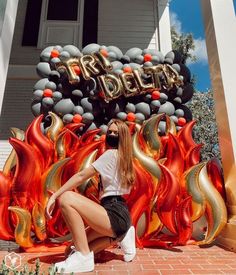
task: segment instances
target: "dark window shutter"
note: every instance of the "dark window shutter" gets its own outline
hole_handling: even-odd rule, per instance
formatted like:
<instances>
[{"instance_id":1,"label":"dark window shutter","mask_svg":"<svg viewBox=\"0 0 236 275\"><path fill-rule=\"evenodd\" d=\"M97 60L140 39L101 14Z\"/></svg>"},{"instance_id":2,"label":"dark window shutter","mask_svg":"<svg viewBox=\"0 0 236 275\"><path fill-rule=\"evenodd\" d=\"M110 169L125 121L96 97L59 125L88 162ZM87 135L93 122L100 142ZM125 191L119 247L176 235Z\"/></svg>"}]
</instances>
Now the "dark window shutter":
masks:
<instances>
[{"instance_id":1,"label":"dark window shutter","mask_svg":"<svg viewBox=\"0 0 236 275\"><path fill-rule=\"evenodd\" d=\"M42 0L28 0L26 13L24 29L22 43L23 46L37 46L39 30L41 12L42 4Z\"/></svg>"},{"instance_id":2,"label":"dark window shutter","mask_svg":"<svg viewBox=\"0 0 236 275\"><path fill-rule=\"evenodd\" d=\"M82 44L84 48L87 44L93 43L97 43L98 22L98 0L85 0L84 3L84 12L83 31L83 42Z\"/></svg>"}]
</instances>

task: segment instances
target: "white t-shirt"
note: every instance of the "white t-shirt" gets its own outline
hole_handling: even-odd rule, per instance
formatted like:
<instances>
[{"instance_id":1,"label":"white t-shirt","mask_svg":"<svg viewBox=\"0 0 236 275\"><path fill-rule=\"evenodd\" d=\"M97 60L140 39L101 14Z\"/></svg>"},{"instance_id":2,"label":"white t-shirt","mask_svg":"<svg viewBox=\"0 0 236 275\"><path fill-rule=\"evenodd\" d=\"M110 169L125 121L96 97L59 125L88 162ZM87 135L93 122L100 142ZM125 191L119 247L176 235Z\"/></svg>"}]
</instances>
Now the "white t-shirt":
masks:
<instances>
[{"instance_id":1,"label":"white t-shirt","mask_svg":"<svg viewBox=\"0 0 236 275\"><path fill-rule=\"evenodd\" d=\"M105 197L107 196L120 195L127 194L129 193L131 188L122 188L121 183L121 181L117 169L118 154L117 149L109 149L103 153L96 161L92 163L92 165L95 169L100 174L102 182L102 190L101 190L99 195L100 199Z\"/></svg>"}]
</instances>

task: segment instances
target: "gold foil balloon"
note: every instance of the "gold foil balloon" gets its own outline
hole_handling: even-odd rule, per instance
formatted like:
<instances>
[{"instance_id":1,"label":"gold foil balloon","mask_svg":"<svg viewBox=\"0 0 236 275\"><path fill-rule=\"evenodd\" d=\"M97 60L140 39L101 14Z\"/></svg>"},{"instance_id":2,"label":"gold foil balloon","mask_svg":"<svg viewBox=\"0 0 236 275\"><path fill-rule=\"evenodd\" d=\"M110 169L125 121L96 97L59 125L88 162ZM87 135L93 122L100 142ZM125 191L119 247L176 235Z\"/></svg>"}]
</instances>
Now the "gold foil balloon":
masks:
<instances>
[{"instance_id":1,"label":"gold foil balloon","mask_svg":"<svg viewBox=\"0 0 236 275\"><path fill-rule=\"evenodd\" d=\"M53 112L49 112L49 116L50 115L52 120L51 124L48 129L47 132L47 136L53 141L55 141L57 137L61 131L64 126L63 122L62 122L61 118L54 113Z\"/></svg>"},{"instance_id":2,"label":"gold foil balloon","mask_svg":"<svg viewBox=\"0 0 236 275\"><path fill-rule=\"evenodd\" d=\"M185 192L185 187L187 192L187 193L192 196L192 220L194 221L198 219L205 213L206 205L205 195L203 193L199 185L199 175L202 168L205 164L203 162L192 167L184 173L181 179L181 183L183 188L184 188L182 192Z\"/></svg>"},{"instance_id":3,"label":"gold foil balloon","mask_svg":"<svg viewBox=\"0 0 236 275\"><path fill-rule=\"evenodd\" d=\"M139 132L139 140L142 140L143 149L146 154L151 157L155 159L159 159L160 153L162 149L162 145L161 140L158 133L158 128L159 122L163 119L164 115L165 114L161 114L152 117L144 122ZM143 140L144 141L146 142L144 144Z\"/></svg>"},{"instance_id":4,"label":"gold foil balloon","mask_svg":"<svg viewBox=\"0 0 236 275\"><path fill-rule=\"evenodd\" d=\"M66 158L66 147L68 140L67 136L69 136L69 133L66 131L64 131L58 135L56 142L56 147L55 145L57 154L59 160Z\"/></svg>"},{"instance_id":5,"label":"gold foil balloon","mask_svg":"<svg viewBox=\"0 0 236 275\"><path fill-rule=\"evenodd\" d=\"M199 175L199 186L206 199L206 213L208 224L206 235L204 240L197 243L198 244L208 244L212 242L219 234L227 223L227 211L226 206L222 197L213 184L210 180L207 173L206 162L205 164L202 168Z\"/></svg>"},{"instance_id":6,"label":"gold foil balloon","mask_svg":"<svg viewBox=\"0 0 236 275\"><path fill-rule=\"evenodd\" d=\"M48 191L55 192L60 188L62 184L61 180L63 169L64 169L66 164L71 160L71 158L68 158L60 160L52 165L47 172L43 175L42 180L42 184L43 190L42 197L40 201L43 202L43 209L45 206L49 196Z\"/></svg>"},{"instance_id":7,"label":"gold foil balloon","mask_svg":"<svg viewBox=\"0 0 236 275\"><path fill-rule=\"evenodd\" d=\"M33 241L31 238L31 227L32 225L31 220L31 216L30 212L25 209L15 206L10 206L8 209L16 214L18 218L17 220L17 224L15 230L15 239L17 244L24 248L32 247L34 244L33 245Z\"/></svg>"},{"instance_id":8,"label":"gold foil balloon","mask_svg":"<svg viewBox=\"0 0 236 275\"><path fill-rule=\"evenodd\" d=\"M35 231L35 233L38 239L42 241L46 239L47 238L46 231L46 225L45 212L41 205L38 203L36 203L33 208L32 213L32 219Z\"/></svg>"},{"instance_id":9,"label":"gold foil balloon","mask_svg":"<svg viewBox=\"0 0 236 275\"><path fill-rule=\"evenodd\" d=\"M138 159L142 166L153 176L156 183L157 184L160 179L161 175L161 172L157 162L152 158L148 156L141 150L138 140L138 136L137 132L135 132L133 138L133 151L134 157Z\"/></svg>"},{"instance_id":10,"label":"gold foil balloon","mask_svg":"<svg viewBox=\"0 0 236 275\"><path fill-rule=\"evenodd\" d=\"M103 75L98 77L98 81L103 92L105 101L108 102L121 96L123 90L122 87L120 80L116 76L112 74L107 74L109 75Z\"/></svg>"},{"instance_id":11,"label":"gold foil balloon","mask_svg":"<svg viewBox=\"0 0 236 275\"><path fill-rule=\"evenodd\" d=\"M98 150L94 150L96 151L91 152L88 156L83 162L81 166L80 170L82 170L89 167L91 164L92 163L95 161L97 153ZM88 180L81 184L78 188L80 192L81 193L83 194L85 190L87 185L91 179Z\"/></svg>"}]
</instances>

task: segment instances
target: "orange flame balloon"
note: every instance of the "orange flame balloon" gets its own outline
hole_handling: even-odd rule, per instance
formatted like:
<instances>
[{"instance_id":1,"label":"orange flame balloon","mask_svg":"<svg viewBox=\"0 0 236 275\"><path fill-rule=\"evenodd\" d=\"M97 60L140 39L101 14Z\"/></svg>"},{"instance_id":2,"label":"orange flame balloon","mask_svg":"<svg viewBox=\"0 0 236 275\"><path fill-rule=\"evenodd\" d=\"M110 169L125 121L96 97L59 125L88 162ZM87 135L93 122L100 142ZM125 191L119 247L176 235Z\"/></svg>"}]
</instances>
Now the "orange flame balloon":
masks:
<instances>
[{"instance_id":1,"label":"orange flame balloon","mask_svg":"<svg viewBox=\"0 0 236 275\"><path fill-rule=\"evenodd\" d=\"M177 228L176 224L175 217L176 206L178 201L178 197L180 193L180 189L179 184L175 176L164 166L160 164L159 165L160 167L162 172L162 176L157 192L157 210L159 217L161 221L172 233L177 234Z\"/></svg>"},{"instance_id":2,"label":"orange flame balloon","mask_svg":"<svg viewBox=\"0 0 236 275\"><path fill-rule=\"evenodd\" d=\"M40 160L40 163L42 167L42 171L49 166L52 162L54 154L54 150L52 141L45 136L42 132L40 126L41 123L43 118L43 115L39 115L41 116L36 117L33 121L29 126L25 134L25 138L27 143L31 145L35 150L39 156Z\"/></svg>"},{"instance_id":3,"label":"orange flame balloon","mask_svg":"<svg viewBox=\"0 0 236 275\"><path fill-rule=\"evenodd\" d=\"M10 138L9 141L15 150L17 154L17 165L15 175L13 180L12 193L14 200L18 206L20 206L23 208L32 208L35 202L39 200L38 195L39 197L39 186L41 173L40 170L39 159L37 159L34 148L30 145L14 138ZM28 194L31 194L29 198Z\"/></svg>"}]
</instances>

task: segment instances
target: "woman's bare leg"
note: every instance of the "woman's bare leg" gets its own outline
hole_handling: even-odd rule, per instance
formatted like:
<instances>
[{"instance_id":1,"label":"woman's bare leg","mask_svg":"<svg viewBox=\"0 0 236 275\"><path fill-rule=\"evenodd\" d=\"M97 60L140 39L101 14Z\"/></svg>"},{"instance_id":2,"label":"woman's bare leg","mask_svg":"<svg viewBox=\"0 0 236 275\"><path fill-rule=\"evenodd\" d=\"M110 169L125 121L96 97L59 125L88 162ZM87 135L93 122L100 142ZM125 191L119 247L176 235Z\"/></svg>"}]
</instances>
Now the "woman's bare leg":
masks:
<instances>
[{"instance_id":1,"label":"woman's bare leg","mask_svg":"<svg viewBox=\"0 0 236 275\"><path fill-rule=\"evenodd\" d=\"M114 243L113 239L109 237L106 237L102 235L96 231L89 227L85 229L87 230L86 231L87 239L90 251L93 251L94 253L95 254L100 252ZM70 254L72 250L71 246L74 246L73 240L66 248L64 253L66 257Z\"/></svg>"},{"instance_id":2,"label":"woman's bare leg","mask_svg":"<svg viewBox=\"0 0 236 275\"><path fill-rule=\"evenodd\" d=\"M109 247L111 245L117 242L112 239L113 238L108 237L104 236L106 237L101 237L94 240L89 243L89 246L90 250L94 252L94 254L98 253Z\"/></svg>"},{"instance_id":3,"label":"woman's bare leg","mask_svg":"<svg viewBox=\"0 0 236 275\"><path fill-rule=\"evenodd\" d=\"M84 220L87 225L94 229L95 231L104 236L114 237L109 218L106 211L102 206L79 194L71 191L67 191L58 198L63 216L71 233L74 244L77 250L78 250L83 254L89 254L90 250L84 224Z\"/></svg>"}]
</instances>

